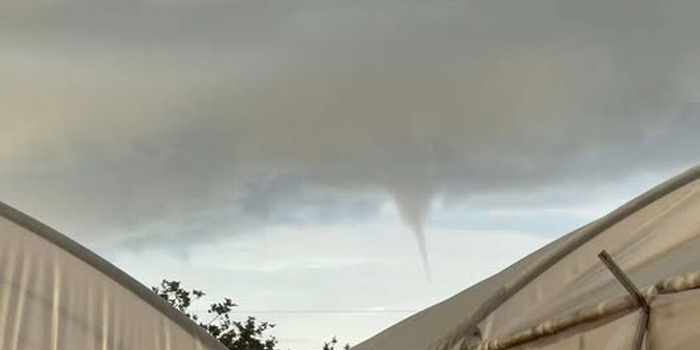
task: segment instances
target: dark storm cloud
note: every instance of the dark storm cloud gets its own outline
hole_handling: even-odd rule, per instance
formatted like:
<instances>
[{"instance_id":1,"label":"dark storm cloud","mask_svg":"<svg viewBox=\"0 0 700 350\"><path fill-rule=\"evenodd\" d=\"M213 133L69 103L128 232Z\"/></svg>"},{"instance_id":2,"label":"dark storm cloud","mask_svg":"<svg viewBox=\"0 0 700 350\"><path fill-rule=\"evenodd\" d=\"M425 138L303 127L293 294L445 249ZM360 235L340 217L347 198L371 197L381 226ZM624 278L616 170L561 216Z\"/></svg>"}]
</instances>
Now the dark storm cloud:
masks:
<instances>
[{"instance_id":1,"label":"dark storm cloud","mask_svg":"<svg viewBox=\"0 0 700 350\"><path fill-rule=\"evenodd\" d=\"M71 1L4 6L1 16L0 101L3 107L0 152L3 198L90 235L98 226L143 227L145 222L232 207L244 222L265 218L311 218L321 220L345 217L342 213L376 210L379 204L337 204L357 193L389 192L408 223L420 232L434 194L458 198L472 194L556 186L584 179L592 183L620 179L640 171L661 171L695 163L700 123L693 104L700 101L700 27L693 17L700 6L692 1L655 2L622 0L581 2L566 0L513 1L383 1L195 1L106 3ZM311 205L295 205L306 197Z\"/></svg>"}]
</instances>

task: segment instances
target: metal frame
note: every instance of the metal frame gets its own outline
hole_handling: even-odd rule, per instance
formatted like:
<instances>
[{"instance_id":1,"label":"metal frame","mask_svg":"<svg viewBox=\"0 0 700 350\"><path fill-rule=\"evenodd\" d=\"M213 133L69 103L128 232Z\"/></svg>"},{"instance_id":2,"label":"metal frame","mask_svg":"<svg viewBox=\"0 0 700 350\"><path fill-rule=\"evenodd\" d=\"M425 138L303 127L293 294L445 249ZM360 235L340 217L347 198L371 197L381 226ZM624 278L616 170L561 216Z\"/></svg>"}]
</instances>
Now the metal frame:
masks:
<instances>
[{"instance_id":1,"label":"metal frame","mask_svg":"<svg viewBox=\"0 0 700 350\"><path fill-rule=\"evenodd\" d=\"M642 312L635 333L632 350L642 350L646 333L648 329L648 325L651 308L645 297L642 294L637 287L618 265L615 262L611 256L604 250L597 254L599 258L622 285L634 300Z\"/></svg>"}]
</instances>

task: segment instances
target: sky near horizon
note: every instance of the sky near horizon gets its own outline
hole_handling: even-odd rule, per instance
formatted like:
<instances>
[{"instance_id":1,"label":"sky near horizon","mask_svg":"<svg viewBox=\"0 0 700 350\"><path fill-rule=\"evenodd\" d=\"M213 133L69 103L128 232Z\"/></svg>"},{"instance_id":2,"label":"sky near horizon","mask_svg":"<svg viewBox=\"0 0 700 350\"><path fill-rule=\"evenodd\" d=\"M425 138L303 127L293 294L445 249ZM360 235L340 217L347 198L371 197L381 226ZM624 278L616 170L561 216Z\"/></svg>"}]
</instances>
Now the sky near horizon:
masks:
<instances>
[{"instance_id":1,"label":"sky near horizon","mask_svg":"<svg viewBox=\"0 0 700 350\"><path fill-rule=\"evenodd\" d=\"M700 4L690 0L665 2L621 0L594 1L552 0L505 1L329 0L131 0L127 1L57 0L9 2L0 7L0 200L60 230L108 259L149 286L166 277L209 291L212 296L232 296L242 311L278 323L274 331L284 349L314 349L333 336L354 344L422 308L457 293L565 233L596 218L700 160L700 24L695 20Z\"/></svg>"}]
</instances>

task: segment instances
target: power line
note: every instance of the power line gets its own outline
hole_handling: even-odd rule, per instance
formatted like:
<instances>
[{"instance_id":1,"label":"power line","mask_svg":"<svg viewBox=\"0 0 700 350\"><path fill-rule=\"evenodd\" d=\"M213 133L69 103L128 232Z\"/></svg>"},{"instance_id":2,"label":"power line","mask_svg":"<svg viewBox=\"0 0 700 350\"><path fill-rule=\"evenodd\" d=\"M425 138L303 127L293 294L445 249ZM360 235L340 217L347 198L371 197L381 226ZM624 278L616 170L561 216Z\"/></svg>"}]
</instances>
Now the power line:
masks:
<instances>
[{"instance_id":1,"label":"power line","mask_svg":"<svg viewBox=\"0 0 700 350\"><path fill-rule=\"evenodd\" d=\"M397 309L369 310L321 310L315 309L317 310L231 310L232 313L262 314L370 314L393 313L414 313L419 310ZM193 311L194 314L206 314L208 311Z\"/></svg>"}]
</instances>

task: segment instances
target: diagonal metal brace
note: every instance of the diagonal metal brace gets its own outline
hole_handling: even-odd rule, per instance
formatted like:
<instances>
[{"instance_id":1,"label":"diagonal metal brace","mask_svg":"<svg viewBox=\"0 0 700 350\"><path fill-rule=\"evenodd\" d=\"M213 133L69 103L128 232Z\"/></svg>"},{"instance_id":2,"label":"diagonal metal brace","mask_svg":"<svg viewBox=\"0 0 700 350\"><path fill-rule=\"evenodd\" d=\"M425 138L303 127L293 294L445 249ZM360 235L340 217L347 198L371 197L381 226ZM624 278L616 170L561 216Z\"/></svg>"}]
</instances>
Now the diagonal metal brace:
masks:
<instances>
[{"instance_id":1,"label":"diagonal metal brace","mask_svg":"<svg viewBox=\"0 0 700 350\"><path fill-rule=\"evenodd\" d=\"M606 266L617 279L634 299L637 303L645 312L649 312L650 308L646 300L634 283L631 280L621 269L614 261L610 255L604 250L599 253L598 256Z\"/></svg>"},{"instance_id":2,"label":"diagonal metal brace","mask_svg":"<svg viewBox=\"0 0 700 350\"><path fill-rule=\"evenodd\" d=\"M604 250L600 252L598 256L616 278L633 298L642 311L642 314L637 328L635 334L633 350L641 350L645 334L648 327L649 317L651 309L647 301L636 286L631 280L614 261L610 255Z\"/></svg>"}]
</instances>

